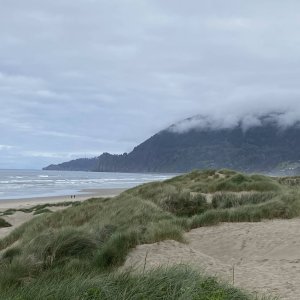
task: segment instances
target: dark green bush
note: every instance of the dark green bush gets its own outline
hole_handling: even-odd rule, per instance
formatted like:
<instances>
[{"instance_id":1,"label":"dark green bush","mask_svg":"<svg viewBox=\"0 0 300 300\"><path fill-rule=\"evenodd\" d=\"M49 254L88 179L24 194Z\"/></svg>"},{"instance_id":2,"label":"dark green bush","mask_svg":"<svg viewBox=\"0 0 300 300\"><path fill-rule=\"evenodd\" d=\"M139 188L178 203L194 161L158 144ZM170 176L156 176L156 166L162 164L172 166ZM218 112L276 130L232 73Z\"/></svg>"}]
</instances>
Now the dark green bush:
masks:
<instances>
[{"instance_id":1,"label":"dark green bush","mask_svg":"<svg viewBox=\"0 0 300 300\"><path fill-rule=\"evenodd\" d=\"M12 215L18 210L14 209L8 209L3 212L2 213L3 216L8 215Z\"/></svg>"},{"instance_id":2,"label":"dark green bush","mask_svg":"<svg viewBox=\"0 0 300 300\"><path fill-rule=\"evenodd\" d=\"M37 210L32 214L36 215L44 213L51 213L52 211L47 208L45 208Z\"/></svg>"},{"instance_id":3,"label":"dark green bush","mask_svg":"<svg viewBox=\"0 0 300 300\"><path fill-rule=\"evenodd\" d=\"M9 227L13 226L5 220L1 218L0 219L0 228Z\"/></svg>"},{"instance_id":4,"label":"dark green bush","mask_svg":"<svg viewBox=\"0 0 300 300\"><path fill-rule=\"evenodd\" d=\"M208 205L206 199L206 197L201 194L191 195L190 191L184 191L176 194L172 194L164 201L163 206L166 210L178 216L191 216L196 214L200 214L208 209Z\"/></svg>"}]
</instances>

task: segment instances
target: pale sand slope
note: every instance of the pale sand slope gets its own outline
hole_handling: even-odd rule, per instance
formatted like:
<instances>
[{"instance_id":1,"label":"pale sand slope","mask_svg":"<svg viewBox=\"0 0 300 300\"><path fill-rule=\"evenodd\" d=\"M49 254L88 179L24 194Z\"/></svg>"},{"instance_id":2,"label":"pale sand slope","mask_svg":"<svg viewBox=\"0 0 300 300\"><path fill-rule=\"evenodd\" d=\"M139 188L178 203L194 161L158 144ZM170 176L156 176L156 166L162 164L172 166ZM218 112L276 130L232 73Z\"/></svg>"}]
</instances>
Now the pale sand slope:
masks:
<instances>
[{"instance_id":1,"label":"pale sand slope","mask_svg":"<svg viewBox=\"0 0 300 300\"><path fill-rule=\"evenodd\" d=\"M4 219L8 222L8 223L12 225L11 227L0 228L0 239L5 237L6 236L17 227L28 221L33 218L33 213L29 213L19 212L20 211L16 212L12 215L0 217Z\"/></svg>"},{"instance_id":2,"label":"pale sand slope","mask_svg":"<svg viewBox=\"0 0 300 300\"><path fill-rule=\"evenodd\" d=\"M144 267L146 255L146 269L157 266L181 263L190 264L194 267L204 270L208 274L215 275L232 284L232 266L235 265L235 285L250 291L277 296L281 299L300 300L300 218L290 220L278 220L255 223L225 223L218 226L197 228L185 234L188 244L183 244L173 241L166 241L149 245L140 245L128 255L124 268L134 267L141 271Z\"/></svg>"},{"instance_id":3,"label":"pale sand slope","mask_svg":"<svg viewBox=\"0 0 300 300\"><path fill-rule=\"evenodd\" d=\"M36 216L32 214L34 213L26 213L19 211L18 211L14 213L14 214L6 216L2 216L1 218L5 219L8 223L12 225L11 227L0 228L0 239L3 238L9 234L16 228L35 217ZM54 212L57 211L62 210L67 208L69 206L57 206L53 207L46 207L50 210Z\"/></svg>"}]
</instances>

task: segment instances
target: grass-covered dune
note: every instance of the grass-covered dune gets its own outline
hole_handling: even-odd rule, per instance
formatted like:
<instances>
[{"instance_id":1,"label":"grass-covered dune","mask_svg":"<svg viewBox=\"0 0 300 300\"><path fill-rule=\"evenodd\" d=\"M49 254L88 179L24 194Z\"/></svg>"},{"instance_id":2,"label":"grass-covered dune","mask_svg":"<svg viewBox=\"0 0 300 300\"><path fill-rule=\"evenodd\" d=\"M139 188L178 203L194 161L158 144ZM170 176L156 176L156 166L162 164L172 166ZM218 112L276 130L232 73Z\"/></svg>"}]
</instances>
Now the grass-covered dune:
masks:
<instances>
[{"instance_id":1,"label":"grass-covered dune","mask_svg":"<svg viewBox=\"0 0 300 300\"><path fill-rule=\"evenodd\" d=\"M203 277L189 269L183 268L161 269L140 276L127 273L115 273L115 269L123 263L129 251L138 244L151 243L167 239L183 241L183 232L197 227L214 225L220 222L260 221L264 219L281 218L291 218L300 215L300 201L297 178L274 178L258 175L246 175L226 170L197 171L162 182L149 183L129 190L114 198L92 199L58 212L38 216L15 230L11 234L0 241L0 250L3 254L0 260L0 291L1 299L193 299L252 299L250 296L218 282L214 279Z\"/></svg>"},{"instance_id":2,"label":"grass-covered dune","mask_svg":"<svg viewBox=\"0 0 300 300\"><path fill-rule=\"evenodd\" d=\"M58 207L67 206L73 206L78 205L81 203L78 201L64 201L66 202L56 203L50 203L40 204L33 206L29 208L17 208L19 209L14 208L10 208L0 212L0 216L7 216L12 215L16 212L18 211L26 213L33 213L34 215L39 214L46 212L50 212L49 208L51 207L55 207L60 206Z\"/></svg>"}]
</instances>

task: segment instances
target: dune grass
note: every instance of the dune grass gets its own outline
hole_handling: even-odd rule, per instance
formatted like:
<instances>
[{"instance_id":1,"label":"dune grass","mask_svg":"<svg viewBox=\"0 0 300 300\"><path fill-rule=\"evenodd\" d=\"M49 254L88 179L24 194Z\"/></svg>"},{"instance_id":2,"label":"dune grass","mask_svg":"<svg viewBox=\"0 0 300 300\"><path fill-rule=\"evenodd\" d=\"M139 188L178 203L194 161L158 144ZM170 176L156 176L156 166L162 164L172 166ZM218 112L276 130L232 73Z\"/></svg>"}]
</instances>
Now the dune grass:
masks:
<instances>
[{"instance_id":1,"label":"dune grass","mask_svg":"<svg viewBox=\"0 0 300 300\"><path fill-rule=\"evenodd\" d=\"M11 227L11 224L10 224L5 220L2 218L0 218L0 228L7 227Z\"/></svg>"},{"instance_id":2,"label":"dune grass","mask_svg":"<svg viewBox=\"0 0 300 300\"><path fill-rule=\"evenodd\" d=\"M208 286L207 295L200 288L201 284L194 286L185 282L184 276L196 276L194 282L214 282L190 271L174 269L147 273L140 282L135 275L124 274L120 277L114 273L114 269L123 264L129 251L137 245L171 239L184 242L183 233L193 228L214 225L220 222L256 222L264 219L281 218L291 218L300 215L300 200L298 187L289 185L280 180L264 176L239 174L233 171L223 170L218 171L210 170L201 172L197 171L162 182L149 183L126 191L117 197L93 199L73 205L65 210L49 214L41 214L16 229L9 235L0 241L0 250L6 249L0 260L0 294L9 295L7 299L251 299L246 296L242 298L230 298L228 292L231 288L223 286L215 282L215 289L221 291L216 295ZM176 278L176 286L181 288L174 295L168 289L166 284L158 278ZM192 292L193 298L184 298L184 293ZM44 210L45 207L34 207L36 212ZM157 293L157 297L147 298L152 293ZM136 293L141 298L129 298ZM211 202L207 200L208 195L212 198ZM151 283L156 289L152 291ZM65 277L61 274L72 274ZM17 246L12 245L17 241ZM156 275L158 281L154 280ZM165 294L163 298L158 297Z\"/></svg>"},{"instance_id":3,"label":"dune grass","mask_svg":"<svg viewBox=\"0 0 300 300\"><path fill-rule=\"evenodd\" d=\"M43 208L41 209L35 210L33 214L34 215L36 215L45 213L49 213L53 212L49 209L47 208Z\"/></svg>"},{"instance_id":4,"label":"dune grass","mask_svg":"<svg viewBox=\"0 0 300 300\"><path fill-rule=\"evenodd\" d=\"M197 272L183 266L179 266L166 269L162 268L147 272L142 275L135 275L127 272L119 273L104 273L100 274L86 273L80 273L77 267L77 261L73 261L71 265L66 266L63 268L55 269L51 272L47 271L40 277L22 286L17 290L6 289L1 292L1 299L20 300L48 299L63 300L69 299L76 300L129 300L152 299L162 299L169 300L180 299L184 300L188 299L201 300L243 300L258 299L247 294L237 289L221 283L214 278L202 276Z\"/></svg>"},{"instance_id":5,"label":"dune grass","mask_svg":"<svg viewBox=\"0 0 300 300\"><path fill-rule=\"evenodd\" d=\"M272 192L260 192L240 193L240 194L229 192L218 192L213 195L212 200L212 207L215 208L222 208L220 209L236 207L247 205L263 203L275 198L276 197L276 193Z\"/></svg>"},{"instance_id":6,"label":"dune grass","mask_svg":"<svg viewBox=\"0 0 300 300\"><path fill-rule=\"evenodd\" d=\"M1 212L0 211L0 216L11 215L18 211L26 213L34 213L38 211L41 211L50 207L65 206L75 206L80 204L80 202L78 201L64 201L66 202L50 203L40 204L33 206L29 208L14 208L6 209L5 211Z\"/></svg>"}]
</instances>

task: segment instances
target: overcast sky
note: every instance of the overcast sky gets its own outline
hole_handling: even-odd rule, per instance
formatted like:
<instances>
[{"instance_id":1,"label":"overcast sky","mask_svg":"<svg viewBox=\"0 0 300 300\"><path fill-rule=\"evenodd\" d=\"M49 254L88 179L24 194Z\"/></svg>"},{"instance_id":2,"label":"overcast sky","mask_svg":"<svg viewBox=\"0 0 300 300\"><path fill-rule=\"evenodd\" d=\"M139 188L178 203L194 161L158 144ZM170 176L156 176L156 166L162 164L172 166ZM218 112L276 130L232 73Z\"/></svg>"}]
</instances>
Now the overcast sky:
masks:
<instances>
[{"instance_id":1,"label":"overcast sky","mask_svg":"<svg viewBox=\"0 0 300 300\"><path fill-rule=\"evenodd\" d=\"M243 117L252 122L256 115L272 112L285 112L285 121L293 122L300 117L300 1L264 0L241 1L225 0L48 0L0 0L0 168L40 168L48 164L60 162L75 158L96 156L104 152L120 153L131 151L133 147L158 131L180 120L196 114L207 115L221 125Z\"/></svg>"}]
</instances>

